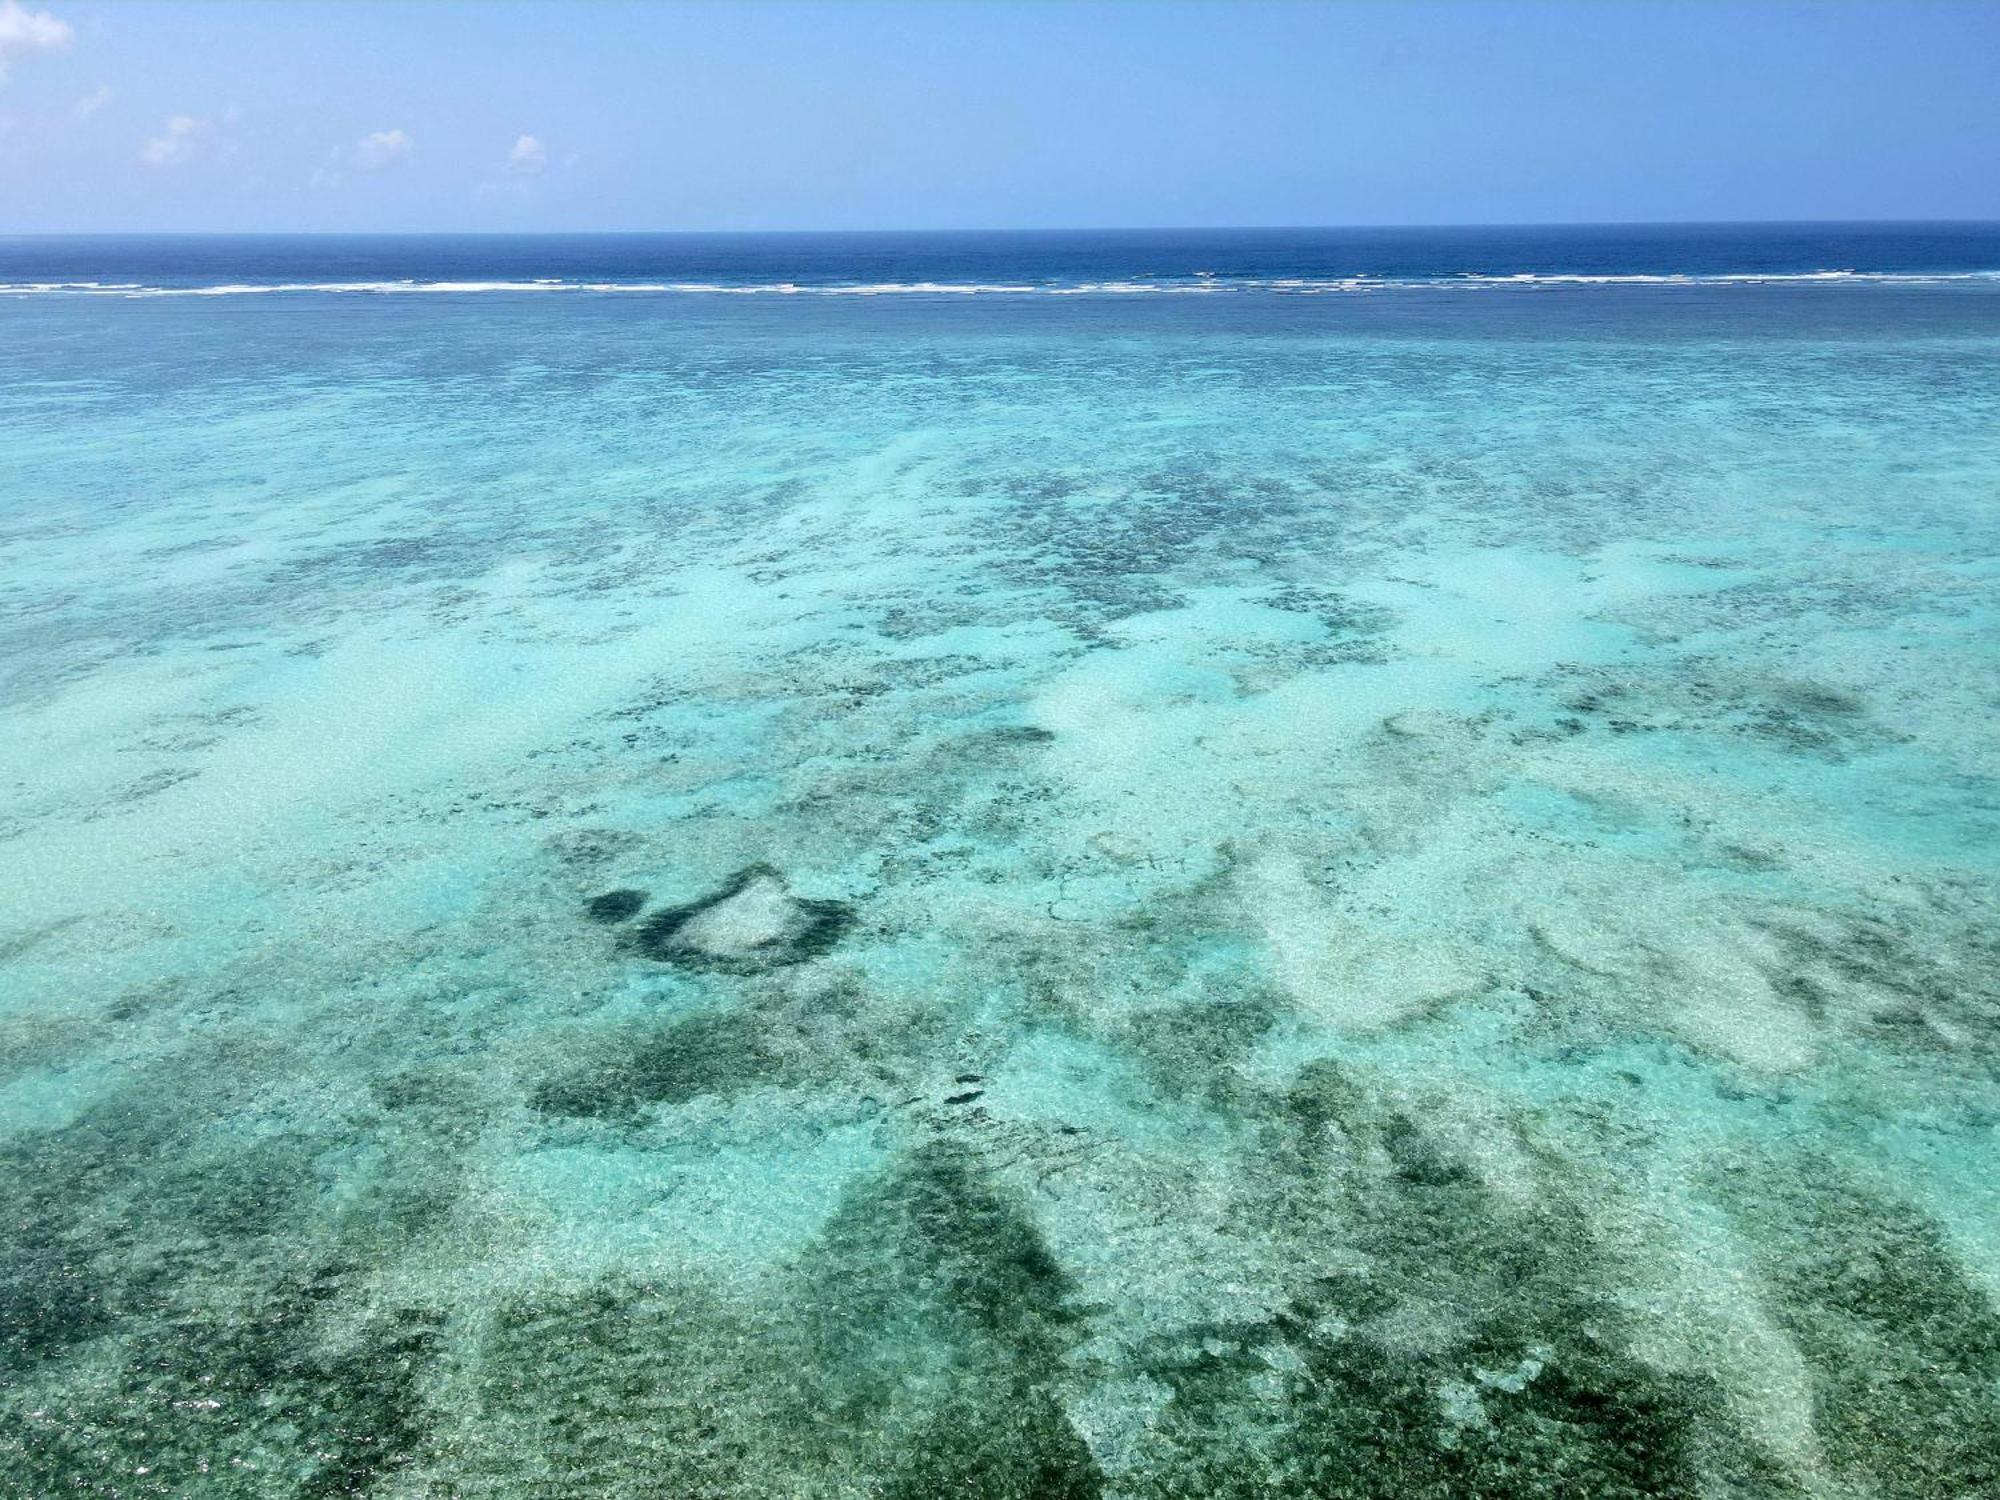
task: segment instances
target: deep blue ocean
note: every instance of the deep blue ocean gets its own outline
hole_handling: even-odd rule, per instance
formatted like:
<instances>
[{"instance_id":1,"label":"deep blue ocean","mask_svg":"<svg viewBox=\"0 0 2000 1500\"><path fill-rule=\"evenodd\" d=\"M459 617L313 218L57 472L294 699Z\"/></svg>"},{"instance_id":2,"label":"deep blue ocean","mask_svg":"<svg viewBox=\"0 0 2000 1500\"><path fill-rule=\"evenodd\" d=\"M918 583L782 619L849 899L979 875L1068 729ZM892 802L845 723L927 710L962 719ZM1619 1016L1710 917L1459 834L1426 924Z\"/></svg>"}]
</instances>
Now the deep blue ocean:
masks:
<instances>
[{"instance_id":1,"label":"deep blue ocean","mask_svg":"<svg viewBox=\"0 0 2000 1500\"><path fill-rule=\"evenodd\" d=\"M1756 225L872 233L360 236L341 235L0 237L0 287L189 291L227 288L558 287L884 291L932 288L1043 291L1336 290L1348 285L1535 279L1723 280L1833 276L1898 279L2000 278L2000 223Z\"/></svg>"},{"instance_id":2,"label":"deep blue ocean","mask_svg":"<svg viewBox=\"0 0 2000 1500\"><path fill-rule=\"evenodd\" d=\"M1188 1500L1973 1500L2000 1487L2000 225L943 234L0 239L0 1494L307 1500L690 1500L696 1496Z\"/></svg>"}]
</instances>

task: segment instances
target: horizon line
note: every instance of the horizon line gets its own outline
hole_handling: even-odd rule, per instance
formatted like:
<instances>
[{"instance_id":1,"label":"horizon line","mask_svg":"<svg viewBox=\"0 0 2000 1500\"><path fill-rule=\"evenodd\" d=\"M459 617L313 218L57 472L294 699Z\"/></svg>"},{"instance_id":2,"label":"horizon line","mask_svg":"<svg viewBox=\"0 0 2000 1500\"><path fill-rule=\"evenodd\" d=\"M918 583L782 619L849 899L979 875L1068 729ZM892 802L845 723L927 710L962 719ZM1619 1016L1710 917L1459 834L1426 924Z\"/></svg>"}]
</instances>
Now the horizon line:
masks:
<instances>
[{"instance_id":1,"label":"horizon line","mask_svg":"<svg viewBox=\"0 0 2000 1500\"><path fill-rule=\"evenodd\" d=\"M2000 217L1988 218L1858 218L1537 220L1203 225L1150 224L953 227L917 226L666 229L226 229L0 230L0 242L38 239L305 238L448 238L676 237L1139 234L1200 233L1236 234L1423 231L1867 227L2000 227Z\"/></svg>"}]
</instances>

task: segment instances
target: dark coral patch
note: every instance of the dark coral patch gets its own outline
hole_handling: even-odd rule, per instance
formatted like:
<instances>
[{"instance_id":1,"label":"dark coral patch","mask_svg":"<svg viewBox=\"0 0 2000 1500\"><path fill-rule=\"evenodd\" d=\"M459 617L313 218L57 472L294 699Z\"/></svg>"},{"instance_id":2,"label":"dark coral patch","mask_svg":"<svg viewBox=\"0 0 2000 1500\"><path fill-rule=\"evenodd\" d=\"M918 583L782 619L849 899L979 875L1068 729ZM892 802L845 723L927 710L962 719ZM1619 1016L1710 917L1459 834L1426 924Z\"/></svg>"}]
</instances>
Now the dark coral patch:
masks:
<instances>
[{"instance_id":1,"label":"dark coral patch","mask_svg":"<svg viewBox=\"0 0 2000 1500\"><path fill-rule=\"evenodd\" d=\"M103 1331L108 1321L103 1302L103 1288L89 1268L87 1257L43 1234L32 1232L0 1254L0 1370L22 1367Z\"/></svg>"},{"instance_id":2,"label":"dark coral patch","mask_svg":"<svg viewBox=\"0 0 2000 1500\"><path fill-rule=\"evenodd\" d=\"M606 924L616 924L636 916L643 908L647 899L646 891L630 888L619 888L602 893L589 899L585 908L587 916L594 921Z\"/></svg>"},{"instance_id":3,"label":"dark coral patch","mask_svg":"<svg viewBox=\"0 0 2000 1500\"><path fill-rule=\"evenodd\" d=\"M1094 1500L1102 1493L1104 1477L1086 1445L1048 1394L1042 1390L1003 1391L987 1402L963 1400L949 1404L905 1454L883 1492L888 1500L944 1500L975 1495L987 1500Z\"/></svg>"},{"instance_id":4,"label":"dark coral patch","mask_svg":"<svg viewBox=\"0 0 2000 1500\"><path fill-rule=\"evenodd\" d=\"M616 1279L547 1288L504 1302L482 1330L467 1375L475 1399L466 1422L430 1451L429 1484L409 1492L463 1500L544 1497L548 1500L719 1500L756 1495L818 1493L793 1478L798 1432L769 1418L756 1390L773 1379L766 1342L693 1287Z\"/></svg>"},{"instance_id":5,"label":"dark coral patch","mask_svg":"<svg viewBox=\"0 0 2000 1500\"><path fill-rule=\"evenodd\" d=\"M1769 1305L1778 1322L1792 1334L1811 1372L1815 1429L1821 1436L1826 1464L1851 1492L1894 1500L2000 1493L2000 1410L1992 1396L2000 1386L2000 1308L1963 1266L1942 1227L1918 1206L1842 1180L1834 1163L1810 1158L1776 1163L1756 1180L1757 1197L1732 1183L1737 1209L1754 1227L1773 1293Z\"/></svg>"},{"instance_id":6,"label":"dark coral patch","mask_svg":"<svg viewBox=\"0 0 2000 1500\"><path fill-rule=\"evenodd\" d=\"M769 865L757 864L738 872L710 894L690 904L661 909L648 916L629 940L636 949L649 958L686 967L756 974L807 961L833 948L854 923L853 906L841 901L807 899L792 895L781 873Z\"/></svg>"},{"instance_id":7,"label":"dark coral patch","mask_svg":"<svg viewBox=\"0 0 2000 1500\"><path fill-rule=\"evenodd\" d=\"M964 747L975 751L984 749L1001 750L1052 743L1056 737L1054 732L1043 727L1030 725L1005 725L984 729L967 736L962 743Z\"/></svg>"},{"instance_id":8,"label":"dark coral patch","mask_svg":"<svg viewBox=\"0 0 2000 1500\"><path fill-rule=\"evenodd\" d=\"M574 1118L623 1119L652 1104L679 1104L703 1095L732 1093L771 1073L778 1065L765 1047L754 1018L735 1012L698 1012L600 1058L541 1082L530 1094L530 1104L541 1113Z\"/></svg>"},{"instance_id":9,"label":"dark coral patch","mask_svg":"<svg viewBox=\"0 0 2000 1500\"><path fill-rule=\"evenodd\" d=\"M1272 1175L1256 1199L1258 1221L1309 1244L1346 1238L1362 1258L1355 1267L1301 1280L1288 1309L1263 1322L1180 1329L1134 1351L1145 1374L1174 1392L1157 1425L1158 1451L1147 1463L1186 1493L1221 1498L1284 1494L1403 1500L1570 1494L1601 1500L1692 1500L1709 1494L1795 1496L1780 1467L1739 1432L1713 1379L1655 1368L1639 1353L1630 1321L1607 1291L1607 1266L1558 1199L1528 1207L1492 1195L1451 1138L1366 1073L1326 1059L1307 1065L1266 1116Z\"/></svg>"},{"instance_id":10,"label":"dark coral patch","mask_svg":"<svg viewBox=\"0 0 2000 1500\"><path fill-rule=\"evenodd\" d=\"M344 1296L347 1276L328 1266L280 1287L246 1289L249 1295L193 1310L171 1311L132 1329L123 1361L57 1409L38 1409L13 1429L3 1450L12 1494L66 1493L157 1495L252 1493L308 1500L383 1494L417 1462L428 1434L429 1419L417 1389L436 1353L444 1316L432 1310L401 1308L375 1315L336 1342L322 1337L323 1308ZM259 1474L275 1452L291 1457L290 1471L254 1491L212 1487L212 1474Z\"/></svg>"}]
</instances>

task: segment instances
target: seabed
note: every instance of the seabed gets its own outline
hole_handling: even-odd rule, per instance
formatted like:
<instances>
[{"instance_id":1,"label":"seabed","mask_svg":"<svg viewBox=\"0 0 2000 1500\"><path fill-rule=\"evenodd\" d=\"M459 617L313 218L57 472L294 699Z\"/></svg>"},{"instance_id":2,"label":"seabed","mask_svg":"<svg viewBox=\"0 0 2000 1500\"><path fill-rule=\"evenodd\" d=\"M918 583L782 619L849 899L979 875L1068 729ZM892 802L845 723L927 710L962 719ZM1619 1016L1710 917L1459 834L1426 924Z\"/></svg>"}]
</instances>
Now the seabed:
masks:
<instances>
[{"instance_id":1,"label":"seabed","mask_svg":"<svg viewBox=\"0 0 2000 1500\"><path fill-rule=\"evenodd\" d=\"M1 357L0 1174L0 1493L24 1497L797 1497L1966 1500L2000 1494L2000 952L1996 952L1996 326L1968 294L1942 319L1918 291L1576 289L1535 294L1131 308L535 301L18 304Z\"/></svg>"}]
</instances>

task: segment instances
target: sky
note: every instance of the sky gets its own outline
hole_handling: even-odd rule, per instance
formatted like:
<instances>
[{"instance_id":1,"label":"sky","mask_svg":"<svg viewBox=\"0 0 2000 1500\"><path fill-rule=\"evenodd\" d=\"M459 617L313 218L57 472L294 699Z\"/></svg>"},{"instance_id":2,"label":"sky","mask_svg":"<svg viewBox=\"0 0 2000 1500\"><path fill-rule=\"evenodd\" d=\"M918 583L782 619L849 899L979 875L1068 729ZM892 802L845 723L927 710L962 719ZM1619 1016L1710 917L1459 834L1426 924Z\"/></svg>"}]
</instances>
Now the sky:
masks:
<instances>
[{"instance_id":1,"label":"sky","mask_svg":"<svg viewBox=\"0 0 2000 1500\"><path fill-rule=\"evenodd\" d=\"M1819 0L1813 3L1438 0L1434 3L881 0L654 0L400 0L0 0L0 232L602 230L1297 225L2000 217L2000 0Z\"/></svg>"}]
</instances>

